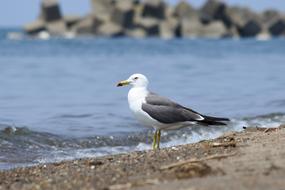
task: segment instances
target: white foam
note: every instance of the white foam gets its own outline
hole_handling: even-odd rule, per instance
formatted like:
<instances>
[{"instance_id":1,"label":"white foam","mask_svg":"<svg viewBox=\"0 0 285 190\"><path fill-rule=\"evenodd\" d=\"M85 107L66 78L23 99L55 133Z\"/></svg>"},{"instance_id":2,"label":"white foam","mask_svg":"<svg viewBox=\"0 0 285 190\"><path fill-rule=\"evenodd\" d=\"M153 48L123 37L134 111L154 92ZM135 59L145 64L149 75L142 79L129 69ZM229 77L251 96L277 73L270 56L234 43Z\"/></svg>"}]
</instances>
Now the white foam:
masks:
<instances>
[{"instance_id":1,"label":"white foam","mask_svg":"<svg viewBox=\"0 0 285 190\"><path fill-rule=\"evenodd\" d=\"M76 37L76 33L72 32L67 32L64 34L64 38L69 39L74 39Z\"/></svg>"},{"instance_id":2,"label":"white foam","mask_svg":"<svg viewBox=\"0 0 285 190\"><path fill-rule=\"evenodd\" d=\"M116 154L128 152L130 151L130 147L118 146L114 147L109 147L91 148L85 149L65 150L61 150L51 151L53 152L48 154L50 155L43 155L42 157L35 160L36 163L42 163L40 164L48 163L61 162L61 161L78 159L85 158L91 158L103 156L112 154Z\"/></svg>"},{"instance_id":3,"label":"white foam","mask_svg":"<svg viewBox=\"0 0 285 190\"><path fill-rule=\"evenodd\" d=\"M24 36L22 33L18 32L9 32L7 35L7 39L12 40L22 40Z\"/></svg>"},{"instance_id":4,"label":"white foam","mask_svg":"<svg viewBox=\"0 0 285 190\"><path fill-rule=\"evenodd\" d=\"M139 143L135 148L136 151L150 150L151 148L152 147L148 144L144 143Z\"/></svg>"},{"instance_id":5,"label":"white foam","mask_svg":"<svg viewBox=\"0 0 285 190\"><path fill-rule=\"evenodd\" d=\"M42 40L46 40L50 39L50 34L46 31L42 31L38 33L37 38Z\"/></svg>"},{"instance_id":6,"label":"white foam","mask_svg":"<svg viewBox=\"0 0 285 190\"><path fill-rule=\"evenodd\" d=\"M259 33L261 34L257 35L256 40L259 41L267 41L271 39L272 38L270 34L268 33Z\"/></svg>"}]
</instances>

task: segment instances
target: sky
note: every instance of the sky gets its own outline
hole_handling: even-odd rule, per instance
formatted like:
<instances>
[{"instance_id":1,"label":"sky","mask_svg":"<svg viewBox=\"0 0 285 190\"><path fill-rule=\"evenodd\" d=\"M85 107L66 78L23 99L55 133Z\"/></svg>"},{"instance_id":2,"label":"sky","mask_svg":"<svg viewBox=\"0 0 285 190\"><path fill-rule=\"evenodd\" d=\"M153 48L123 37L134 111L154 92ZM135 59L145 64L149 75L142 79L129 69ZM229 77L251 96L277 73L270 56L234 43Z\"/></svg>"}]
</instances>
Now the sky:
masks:
<instances>
[{"instance_id":1,"label":"sky","mask_svg":"<svg viewBox=\"0 0 285 190\"><path fill-rule=\"evenodd\" d=\"M39 14L40 0L2 0L0 8L0 27L19 27L36 19ZM238 5L247 6L257 11L261 11L270 8L274 8L285 12L285 0L223 0L231 5ZM62 10L65 15L68 14L84 15L90 12L91 7L90 4L91 0L60 0ZM206 0L188 0L193 6L198 7L202 5ZM175 3L180 0L166 0L171 3Z\"/></svg>"}]
</instances>

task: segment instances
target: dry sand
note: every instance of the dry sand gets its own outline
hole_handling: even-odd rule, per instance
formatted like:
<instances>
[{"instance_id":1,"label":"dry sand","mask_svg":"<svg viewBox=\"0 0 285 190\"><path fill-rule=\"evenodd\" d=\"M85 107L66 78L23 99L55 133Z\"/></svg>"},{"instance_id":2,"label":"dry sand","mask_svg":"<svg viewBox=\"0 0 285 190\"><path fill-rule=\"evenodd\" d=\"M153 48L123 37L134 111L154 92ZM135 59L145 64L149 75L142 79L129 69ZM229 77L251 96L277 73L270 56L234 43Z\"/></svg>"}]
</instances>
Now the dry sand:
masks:
<instances>
[{"instance_id":1,"label":"dry sand","mask_svg":"<svg viewBox=\"0 0 285 190\"><path fill-rule=\"evenodd\" d=\"M241 132L236 132L228 133L219 138L212 140L153 151L134 152L127 154L116 155L94 158L63 162L54 164L41 165L28 168L19 168L7 171L0 172L0 190L5 189L106 189L114 190L123 189L139 189L146 190L159 189L168 190L173 189L177 190L222 189L251 189L268 190L285 189L285 127L281 126L278 128L271 129L261 128L249 128Z\"/></svg>"}]
</instances>

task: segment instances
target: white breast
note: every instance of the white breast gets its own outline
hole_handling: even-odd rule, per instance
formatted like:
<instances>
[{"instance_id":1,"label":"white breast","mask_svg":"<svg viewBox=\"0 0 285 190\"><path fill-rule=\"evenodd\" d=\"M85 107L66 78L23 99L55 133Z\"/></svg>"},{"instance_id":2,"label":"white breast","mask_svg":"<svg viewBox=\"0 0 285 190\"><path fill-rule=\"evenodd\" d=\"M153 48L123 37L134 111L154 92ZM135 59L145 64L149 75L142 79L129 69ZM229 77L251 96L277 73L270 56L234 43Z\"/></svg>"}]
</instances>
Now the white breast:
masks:
<instances>
[{"instance_id":1,"label":"white breast","mask_svg":"<svg viewBox=\"0 0 285 190\"><path fill-rule=\"evenodd\" d=\"M145 98L148 94L149 93L146 88L138 87L135 87L131 88L128 94L128 100L129 106L135 117L139 122L145 126L150 127L154 127L160 124L158 122L150 117L147 113L142 110L142 104L145 103Z\"/></svg>"}]
</instances>

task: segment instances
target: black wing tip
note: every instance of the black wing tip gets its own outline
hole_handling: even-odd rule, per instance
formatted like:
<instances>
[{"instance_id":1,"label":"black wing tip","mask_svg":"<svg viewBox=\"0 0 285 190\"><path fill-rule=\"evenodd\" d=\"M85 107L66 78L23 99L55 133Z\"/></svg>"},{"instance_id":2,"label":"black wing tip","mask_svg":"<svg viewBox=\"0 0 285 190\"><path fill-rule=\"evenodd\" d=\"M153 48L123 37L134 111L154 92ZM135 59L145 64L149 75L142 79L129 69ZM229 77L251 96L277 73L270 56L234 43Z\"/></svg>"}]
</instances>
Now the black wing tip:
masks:
<instances>
[{"instance_id":1,"label":"black wing tip","mask_svg":"<svg viewBox=\"0 0 285 190\"><path fill-rule=\"evenodd\" d=\"M226 126L227 124L223 122L219 121L204 120L199 122L202 124L211 125L215 125Z\"/></svg>"},{"instance_id":2,"label":"black wing tip","mask_svg":"<svg viewBox=\"0 0 285 190\"><path fill-rule=\"evenodd\" d=\"M218 122L219 121L230 121L230 119L228 118L219 118Z\"/></svg>"},{"instance_id":3,"label":"black wing tip","mask_svg":"<svg viewBox=\"0 0 285 190\"><path fill-rule=\"evenodd\" d=\"M228 124L224 122L227 122L231 120L228 118L210 117L212 116L204 116L205 119L200 122L203 123L207 125L222 125L224 126Z\"/></svg>"},{"instance_id":4,"label":"black wing tip","mask_svg":"<svg viewBox=\"0 0 285 190\"><path fill-rule=\"evenodd\" d=\"M203 115L203 116L206 120L219 121L230 121L230 119L229 118L217 117L207 116Z\"/></svg>"},{"instance_id":5,"label":"black wing tip","mask_svg":"<svg viewBox=\"0 0 285 190\"><path fill-rule=\"evenodd\" d=\"M222 126L228 125L226 123L222 122L216 122L217 124L215 125L224 125Z\"/></svg>"}]
</instances>

